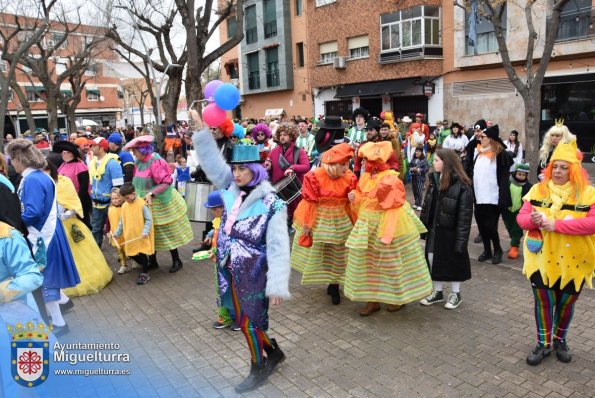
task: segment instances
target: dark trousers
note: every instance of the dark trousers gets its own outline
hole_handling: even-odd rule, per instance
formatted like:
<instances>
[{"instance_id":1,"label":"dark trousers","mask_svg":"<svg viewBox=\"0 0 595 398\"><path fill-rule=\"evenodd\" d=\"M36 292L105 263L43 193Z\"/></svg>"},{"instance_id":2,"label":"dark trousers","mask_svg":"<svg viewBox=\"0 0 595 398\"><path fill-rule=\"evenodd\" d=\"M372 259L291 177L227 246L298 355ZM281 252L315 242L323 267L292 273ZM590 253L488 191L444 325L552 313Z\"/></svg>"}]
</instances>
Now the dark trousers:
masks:
<instances>
[{"instance_id":1,"label":"dark trousers","mask_svg":"<svg viewBox=\"0 0 595 398\"><path fill-rule=\"evenodd\" d=\"M103 240L104 229L108 214L109 207L101 208L93 207L91 223L92 229L92 234L99 248L101 248Z\"/></svg>"},{"instance_id":2,"label":"dark trousers","mask_svg":"<svg viewBox=\"0 0 595 398\"><path fill-rule=\"evenodd\" d=\"M136 262L141 266L140 271L142 273L148 273L149 261L149 259L147 255L143 253L139 253L139 254L129 257L132 259Z\"/></svg>"},{"instance_id":3,"label":"dark trousers","mask_svg":"<svg viewBox=\"0 0 595 398\"><path fill-rule=\"evenodd\" d=\"M418 175L412 174L412 185L415 202L416 207L417 206L421 206L422 204L423 198L423 194L425 183L425 175Z\"/></svg>"},{"instance_id":4,"label":"dark trousers","mask_svg":"<svg viewBox=\"0 0 595 398\"><path fill-rule=\"evenodd\" d=\"M502 218L504 222L506 228L509 233L511 239L510 243L511 247L519 247L521 239L523 235L523 231L520 227L516 221L516 217L520 211L512 212L506 209L502 211Z\"/></svg>"},{"instance_id":5,"label":"dark trousers","mask_svg":"<svg viewBox=\"0 0 595 398\"><path fill-rule=\"evenodd\" d=\"M498 206L493 204L475 204L475 216L479 231L482 237L485 252L491 255L492 251L491 245L492 243L495 251L501 251L500 242L498 232L498 223L500 214L500 210Z\"/></svg>"}]
</instances>

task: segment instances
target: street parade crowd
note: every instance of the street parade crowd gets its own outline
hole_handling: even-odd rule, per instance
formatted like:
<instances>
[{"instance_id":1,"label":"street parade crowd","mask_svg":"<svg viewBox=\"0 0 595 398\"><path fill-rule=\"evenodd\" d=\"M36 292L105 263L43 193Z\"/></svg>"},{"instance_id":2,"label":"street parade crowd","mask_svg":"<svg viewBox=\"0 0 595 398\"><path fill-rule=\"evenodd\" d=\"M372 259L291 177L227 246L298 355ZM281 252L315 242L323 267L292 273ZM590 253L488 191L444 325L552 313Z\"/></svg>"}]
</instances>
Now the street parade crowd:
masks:
<instances>
[{"instance_id":1,"label":"street parade crowd","mask_svg":"<svg viewBox=\"0 0 595 398\"><path fill-rule=\"evenodd\" d=\"M390 111L371 117L365 109L356 108L350 124L336 116L267 120L230 121L212 127L193 109L187 123L167 126L161 137L134 130L81 131L66 137L49 137L40 131L27 138L7 136L5 152L0 158L0 302L22 301L36 307L58 337L70 329L63 314L74 305L72 297L98 293L112 281L114 271L120 275L138 269L137 285L149 283L151 271L159 268L156 253L170 251L170 274L179 271L185 263L177 250L194 239L187 208L199 192L200 205L210 211L204 236L195 240L194 258L212 260L215 274L213 288L218 306L213 328L242 330L251 356L250 374L235 388L240 393L260 386L286 356L276 340L268 335L269 307L289 298L290 269L301 274L301 283L324 286L334 306L343 298L364 303L358 314L367 318L383 308L392 313L413 302L428 306L438 303L453 311L463 303L462 285L472 277L468 246L472 221L476 219L483 251L477 261L499 264L505 254L513 260L523 253L523 273L530 281L535 303L536 344L527 357L528 365L537 365L553 352L562 363L573 359L566 340L576 302L585 285L591 289L595 263L595 189L590 185L575 138L560 120L543 137L539 165L524 164L523 148L515 129L504 142L498 126L481 118L469 128L456 122L439 121L431 131L422 114L398 118ZM113 271L101 252L111 245L118 255L118 265ZM510 246L503 247L497 230L501 216L510 237ZM407 200L405 187L411 183L414 201ZM529 174L537 172L539 182L531 186Z\"/></svg>"}]
</instances>

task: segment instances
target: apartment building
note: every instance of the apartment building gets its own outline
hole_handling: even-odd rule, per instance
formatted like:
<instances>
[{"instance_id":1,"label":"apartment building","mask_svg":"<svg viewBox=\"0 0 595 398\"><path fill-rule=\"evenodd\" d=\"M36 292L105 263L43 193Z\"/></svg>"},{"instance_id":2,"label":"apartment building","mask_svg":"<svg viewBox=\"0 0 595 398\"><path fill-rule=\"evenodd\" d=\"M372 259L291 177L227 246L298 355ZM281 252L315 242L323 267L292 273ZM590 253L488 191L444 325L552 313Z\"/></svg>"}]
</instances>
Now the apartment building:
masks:
<instances>
[{"instance_id":1,"label":"apartment building","mask_svg":"<svg viewBox=\"0 0 595 398\"><path fill-rule=\"evenodd\" d=\"M84 73L86 84L76 111L76 121L81 124L83 120L95 122L100 126L108 126L121 125L124 121L122 116L124 96L124 92L120 79L114 70L113 63L118 60L117 54L110 49L110 44L105 39L93 53L93 59ZM48 70L53 70L54 75L58 75L64 72L75 55L81 53L93 40L103 37L101 32L103 28L81 24L75 31L68 34L65 41L48 63ZM46 106L47 90L36 76L27 68L23 66L16 74L16 81L21 90L25 95L35 120L37 127L47 128L48 124ZM13 92L10 97L6 122L6 133L25 132L28 127L19 97ZM58 23L53 23L43 39L42 45L46 48L50 48L64 38L64 26ZM3 23L0 28L8 30L13 26L10 22L15 17L3 13L0 17ZM72 95L72 87L67 80L59 86L63 95ZM67 128L67 117L59 111L59 126L62 130ZM0 60L0 72L6 72L7 66L5 61ZM31 51L35 52L35 46Z\"/></svg>"},{"instance_id":2,"label":"apartment building","mask_svg":"<svg viewBox=\"0 0 595 398\"><path fill-rule=\"evenodd\" d=\"M424 113L429 124L443 118L442 84L443 64L443 8L441 2L436 0L424 1L416 0L394 1L340 0L308 0L307 44L308 64L314 101L315 114L335 115L350 119L353 108L362 107L370 111L373 116L378 116L383 111L393 111L396 116L412 115L418 112Z\"/></svg>"},{"instance_id":3,"label":"apartment building","mask_svg":"<svg viewBox=\"0 0 595 398\"><path fill-rule=\"evenodd\" d=\"M447 118L469 125L479 118L484 118L498 123L503 136L512 129L518 130L524 140L524 103L509 80L502 65L493 26L489 20L480 17L476 28L477 38L475 46L468 46L469 30L469 15L465 9L444 2L444 17L451 27L450 32L444 31L445 44L444 51L444 113ZM553 53L541 90L540 128L543 134L554 122L554 118L563 118L572 132L579 135L578 143L583 151L591 151L595 144L595 34L593 24L595 16L592 0L573 0L567 3L562 14ZM524 10L519 6L509 2L505 7L506 40L512 62L521 78L524 74L528 32ZM539 37L536 44L534 64L538 65L543 49L543 38L548 31L552 5L552 0L544 0L536 3L534 7L535 28Z\"/></svg>"},{"instance_id":4,"label":"apartment building","mask_svg":"<svg viewBox=\"0 0 595 398\"><path fill-rule=\"evenodd\" d=\"M222 80L236 84L240 88L241 96L240 106L234 112L234 117L249 117L253 118L276 117L312 116L312 97L308 76L306 45L306 0L246 0L244 4L244 38L239 46L222 56L221 63L223 67ZM235 34L235 20L229 19L220 26L220 41L224 42Z\"/></svg>"}]
</instances>

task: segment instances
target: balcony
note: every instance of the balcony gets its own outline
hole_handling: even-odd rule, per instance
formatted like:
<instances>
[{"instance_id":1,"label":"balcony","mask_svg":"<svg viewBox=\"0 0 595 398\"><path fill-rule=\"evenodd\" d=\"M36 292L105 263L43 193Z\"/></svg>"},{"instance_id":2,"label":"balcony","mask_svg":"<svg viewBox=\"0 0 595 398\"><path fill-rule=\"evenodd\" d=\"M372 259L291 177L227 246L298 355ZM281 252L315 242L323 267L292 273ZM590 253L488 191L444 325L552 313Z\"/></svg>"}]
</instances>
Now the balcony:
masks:
<instances>
[{"instance_id":1,"label":"balcony","mask_svg":"<svg viewBox=\"0 0 595 398\"><path fill-rule=\"evenodd\" d=\"M271 70L267 71L267 87L275 87L280 85L280 80L279 71L278 69L276 70Z\"/></svg>"},{"instance_id":2,"label":"balcony","mask_svg":"<svg viewBox=\"0 0 595 398\"><path fill-rule=\"evenodd\" d=\"M558 42L587 39L595 36L594 22L595 18L595 7L589 8L584 8L561 13L556 40ZM547 27L549 27L551 19L548 19Z\"/></svg>"},{"instance_id":3,"label":"balcony","mask_svg":"<svg viewBox=\"0 0 595 398\"><path fill-rule=\"evenodd\" d=\"M264 34L265 38L269 38L277 36L277 27L276 20L273 21L269 22L268 22L264 24Z\"/></svg>"},{"instance_id":4,"label":"balcony","mask_svg":"<svg viewBox=\"0 0 595 398\"><path fill-rule=\"evenodd\" d=\"M410 61L412 60L427 59L439 59L443 57L443 51L442 47L427 47L423 46L404 50L399 50L387 51L380 54L378 61L381 64L386 64Z\"/></svg>"},{"instance_id":5,"label":"balcony","mask_svg":"<svg viewBox=\"0 0 595 398\"><path fill-rule=\"evenodd\" d=\"M251 72L249 73L248 82L248 86L250 90L260 89L260 73L258 72Z\"/></svg>"},{"instance_id":6,"label":"balcony","mask_svg":"<svg viewBox=\"0 0 595 398\"><path fill-rule=\"evenodd\" d=\"M250 28L246 28L246 43L248 44L252 44L257 42L258 40L257 28L256 27L252 27Z\"/></svg>"}]
</instances>

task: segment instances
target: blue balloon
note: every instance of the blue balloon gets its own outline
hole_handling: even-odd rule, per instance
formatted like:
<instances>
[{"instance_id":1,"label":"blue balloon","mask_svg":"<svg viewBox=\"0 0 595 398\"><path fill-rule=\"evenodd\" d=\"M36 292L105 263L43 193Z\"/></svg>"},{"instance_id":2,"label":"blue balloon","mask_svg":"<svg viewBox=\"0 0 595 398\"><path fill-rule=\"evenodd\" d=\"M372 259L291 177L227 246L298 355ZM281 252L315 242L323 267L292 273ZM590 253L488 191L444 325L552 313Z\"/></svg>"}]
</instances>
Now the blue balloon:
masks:
<instances>
[{"instance_id":1,"label":"blue balloon","mask_svg":"<svg viewBox=\"0 0 595 398\"><path fill-rule=\"evenodd\" d=\"M240 99L240 92L234 85L229 83L226 83L219 86L216 90L214 96L215 102L219 108L226 110L232 110L238 106Z\"/></svg>"}]
</instances>

